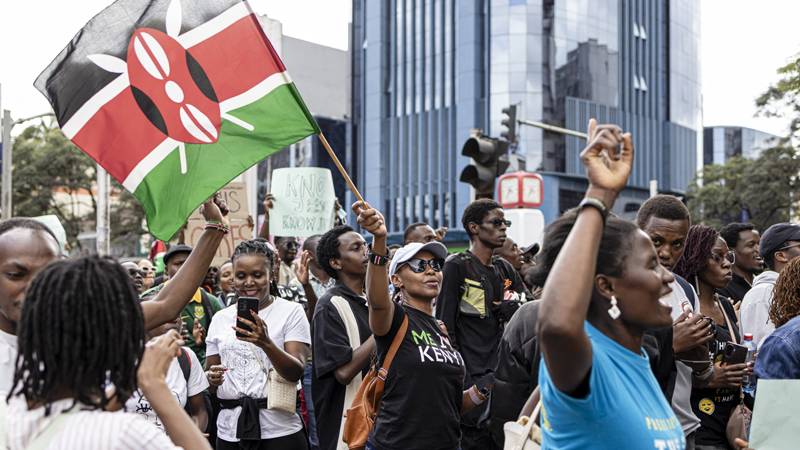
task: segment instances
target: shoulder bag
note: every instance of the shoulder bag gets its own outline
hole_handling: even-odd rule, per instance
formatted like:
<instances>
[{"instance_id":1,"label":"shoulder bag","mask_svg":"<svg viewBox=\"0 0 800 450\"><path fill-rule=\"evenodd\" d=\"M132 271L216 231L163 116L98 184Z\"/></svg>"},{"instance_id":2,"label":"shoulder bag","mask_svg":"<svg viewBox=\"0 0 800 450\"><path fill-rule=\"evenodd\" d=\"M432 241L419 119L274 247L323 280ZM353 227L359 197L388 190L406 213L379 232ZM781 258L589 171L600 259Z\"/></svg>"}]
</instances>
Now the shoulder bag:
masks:
<instances>
[{"instance_id":1,"label":"shoulder bag","mask_svg":"<svg viewBox=\"0 0 800 450\"><path fill-rule=\"evenodd\" d=\"M538 417L542 404L538 385L531 395L523 408L517 421L510 421L505 423L503 428L505 440L503 450L537 450L541 449L542 437L541 430L537 423ZM530 410L530 406L535 404L532 410Z\"/></svg>"},{"instance_id":2,"label":"shoulder bag","mask_svg":"<svg viewBox=\"0 0 800 450\"><path fill-rule=\"evenodd\" d=\"M339 296L335 296L331 298L331 302L336 309L346 329L348 340L352 350L354 351L361 345L360 334L356 320L348 301L344 298ZM355 399L362 381L362 375L360 370L346 387L343 405L342 417L346 416L346 412ZM337 450L347 450L348 447L343 440L343 436L345 420L340 420L340 428L337 443Z\"/></svg>"},{"instance_id":3,"label":"shoulder bag","mask_svg":"<svg viewBox=\"0 0 800 450\"><path fill-rule=\"evenodd\" d=\"M733 448L738 448L735 443L735 439L747 440L747 433L752 417L752 413L748 407L744 404L744 394L740 387L739 392L740 400L736 407L732 410L727 423L726 430L726 436L729 443ZM727 326L733 342L738 344L738 340L735 333L727 313L721 302L720 297L716 295L717 304L721 311Z\"/></svg>"},{"instance_id":4,"label":"shoulder bag","mask_svg":"<svg viewBox=\"0 0 800 450\"><path fill-rule=\"evenodd\" d=\"M406 314L391 344L381 367L378 370L375 364L364 378L352 403L345 416L343 439L350 450L363 450L366 446L369 435L373 427L378 413L386 379L393 360L406 334L408 326L408 317Z\"/></svg>"}]
</instances>

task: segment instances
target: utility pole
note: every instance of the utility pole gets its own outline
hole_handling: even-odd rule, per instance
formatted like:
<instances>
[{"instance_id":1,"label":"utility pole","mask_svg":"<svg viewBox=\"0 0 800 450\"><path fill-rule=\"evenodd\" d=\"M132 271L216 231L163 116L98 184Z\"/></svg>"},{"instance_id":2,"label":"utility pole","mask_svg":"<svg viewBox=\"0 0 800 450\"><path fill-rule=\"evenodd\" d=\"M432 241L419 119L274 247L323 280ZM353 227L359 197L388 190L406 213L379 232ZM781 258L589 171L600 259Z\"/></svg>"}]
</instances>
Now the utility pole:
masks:
<instances>
[{"instance_id":1,"label":"utility pole","mask_svg":"<svg viewBox=\"0 0 800 450\"><path fill-rule=\"evenodd\" d=\"M110 253L110 234L109 219L110 213L109 190L109 177L107 171L98 164L96 169L97 177L97 193L98 197L97 202L96 235L96 250L98 255L105 256Z\"/></svg>"},{"instance_id":2,"label":"utility pole","mask_svg":"<svg viewBox=\"0 0 800 450\"><path fill-rule=\"evenodd\" d=\"M4 109L2 112L2 139L3 144L2 151L2 195L0 199L0 207L2 210L2 219L6 220L12 217L12 150L13 144L11 140L11 129L13 125L11 118L10 111Z\"/></svg>"}]
</instances>

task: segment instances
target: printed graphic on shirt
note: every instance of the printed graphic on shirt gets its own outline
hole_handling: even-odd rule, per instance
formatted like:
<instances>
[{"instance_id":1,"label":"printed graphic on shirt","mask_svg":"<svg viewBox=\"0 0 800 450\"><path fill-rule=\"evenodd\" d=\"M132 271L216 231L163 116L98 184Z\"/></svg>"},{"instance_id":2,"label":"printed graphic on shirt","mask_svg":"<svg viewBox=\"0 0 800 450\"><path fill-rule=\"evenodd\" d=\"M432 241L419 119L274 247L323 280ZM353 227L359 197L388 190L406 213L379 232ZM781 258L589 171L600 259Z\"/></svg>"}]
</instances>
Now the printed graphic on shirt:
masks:
<instances>
[{"instance_id":1,"label":"printed graphic on shirt","mask_svg":"<svg viewBox=\"0 0 800 450\"><path fill-rule=\"evenodd\" d=\"M224 349L221 353L225 356L225 364L228 369L226 373L226 377L230 377L236 381L235 385L242 386L247 386L254 377L261 372L261 367L255 359L254 354L258 354L251 348L251 344L240 341L231 341L221 344Z\"/></svg>"},{"instance_id":2,"label":"printed graphic on shirt","mask_svg":"<svg viewBox=\"0 0 800 450\"><path fill-rule=\"evenodd\" d=\"M706 398L704 398L700 400L699 405L699 410L704 413L708 415L712 415L713 414L715 410L715 406L714 402L710 399Z\"/></svg>"},{"instance_id":3,"label":"printed graphic on shirt","mask_svg":"<svg viewBox=\"0 0 800 450\"><path fill-rule=\"evenodd\" d=\"M196 320L202 320L205 316L205 311L202 305L195 305L194 308L194 316Z\"/></svg>"},{"instance_id":4,"label":"printed graphic on shirt","mask_svg":"<svg viewBox=\"0 0 800 450\"><path fill-rule=\"evenodd\" d=\"M165 427L149 402L141 391L138 390L133 393L132 397L135 401L135 407L132 412L134 412L140 415L148 421L161 429ZM171 390L179 404L180 402L180 398L178 392Z\"/></svg>"},{"instance_id":5,"label":"printed graphic on shirt","mask_svg":"<svg viewBox=\"0 0 800 450\"><path fill-rule=\"evenodd\" d=\"M464 362L459 352L453 349L447 337L440 334L433 335L425 330L418 331L411 329L411 337L419 352L421 363L434 362L454 364L460 366L464 366Z\"/></svg>"}]
</instances>

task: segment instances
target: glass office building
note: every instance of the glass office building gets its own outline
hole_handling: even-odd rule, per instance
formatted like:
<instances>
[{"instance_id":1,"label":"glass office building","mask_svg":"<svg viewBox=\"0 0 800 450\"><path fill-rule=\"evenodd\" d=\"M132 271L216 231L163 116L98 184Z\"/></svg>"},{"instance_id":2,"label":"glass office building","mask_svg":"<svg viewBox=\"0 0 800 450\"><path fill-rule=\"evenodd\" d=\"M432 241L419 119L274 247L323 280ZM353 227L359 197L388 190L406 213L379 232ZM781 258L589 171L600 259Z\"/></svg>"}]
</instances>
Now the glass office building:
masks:
<instances>
[{"instance_id":1,"label":"glass office building","mask_svg":"<svg viewBox=\"0 0 800 450\"><path fill-rule=\"evenodd\" d=\"M740 156L750 159L758 158L764 150L780 145L781 140L779 136L746 127L720 126L704 127L703 165L716 164L724 164L729 158Z\"/></svg>"},{"instance_id":2,"label":"glass office building","mask_svg":"<svg viewBox=\"0 0 800 450\"><path fill-rule=\"evenodd\" d=\"M682 193L696 171L700 112L699 59L699 4L687 0L353 0L353 100L351 145L356 155L358 180L368 200L384 209L393 232L401 232L407 224L418 221L459 229L461 212L471 199L469 186L458 181L459 173L471 161L459 153L472 128L492 136L500 135L503 107L518 103L518 117L583 131L590 116L618 124L633 133L638 156L629 188L618 203L619 212L633 212L648 195L650 180L657 180L661 191ZM586 186L578 156L582 140L523 126L514 152L528 170L541 173L545 180L543 212L548 222L578 203Z\"/></svg>"}]
</instances>

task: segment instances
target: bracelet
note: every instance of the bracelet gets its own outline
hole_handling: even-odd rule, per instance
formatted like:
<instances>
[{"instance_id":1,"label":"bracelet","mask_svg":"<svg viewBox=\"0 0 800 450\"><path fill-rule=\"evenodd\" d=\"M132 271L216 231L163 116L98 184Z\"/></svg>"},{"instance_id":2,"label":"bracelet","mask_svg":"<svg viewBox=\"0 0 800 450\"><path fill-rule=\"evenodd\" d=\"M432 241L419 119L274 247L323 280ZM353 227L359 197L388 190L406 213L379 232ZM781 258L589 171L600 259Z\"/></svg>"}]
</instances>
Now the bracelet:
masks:
<instances>
[{"instance_id":1,"label":"bracelet","mask_svg":"<svg viewBox=\"0 0 800 450\"><path fill-rule=\"evenodd\" d=\"M586 197L579 203L578 208L582 210L584 207L591 207L597 209L600 213L602 217L604 224L608 214L608 210L605 204L600 200L596 198L590 197Z\"/></svg>"},{"instance_id":2,"label":"bracelet","mask_svg":"<svg viewBox=\"0 0 800 450\"><path fill-rule=\"evenodd\" d=\"M385 266L389 261L388 255L382 255L378 254L373 251L371 245L368 257L371 264L378 266Z\"/></svg>"},{"instance_id":3,"label":"bracelet","mask_svg":"<svg viewBox=\"0 0 800 450\"><path fill-rule=\"evenodd\" d=\"M480 405L486 401L487 397L478 391L476 386L472 386L468 391L468 394L472 403L477 406Z\"/></svg>"},{"instance_id":4,"label":"bracelet","mask_svg":"<svg viewBox=\"0 0 800 450\"><path fill-rule=\"evenodd\" d=\"M221 231L225 234L228 234L230 230L229 226L223 223L219 222L211 221L207 221L204 227L205 230L210 230L208 229L214 230Z\"/></svg>"}]
</instances>

